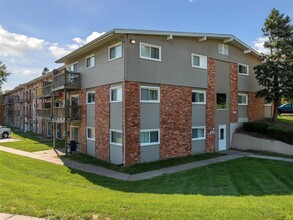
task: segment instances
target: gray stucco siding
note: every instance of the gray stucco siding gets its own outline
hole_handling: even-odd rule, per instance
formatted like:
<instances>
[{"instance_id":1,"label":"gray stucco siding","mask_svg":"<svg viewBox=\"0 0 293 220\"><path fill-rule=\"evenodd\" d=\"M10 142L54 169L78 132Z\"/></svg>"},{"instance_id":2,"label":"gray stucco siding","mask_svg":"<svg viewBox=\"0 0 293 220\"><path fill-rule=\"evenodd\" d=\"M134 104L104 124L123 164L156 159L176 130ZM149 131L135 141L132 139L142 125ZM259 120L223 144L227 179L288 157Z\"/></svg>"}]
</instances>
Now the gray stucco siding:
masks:
<instances>
[{"instance_id":1,"label":"gray stucco siding","mask_svg":"<svg viewBox=\"0 0 293 220\"><path fill-rule=\"evenodd\" d=\"M118 102L116 103L110 103L110 129L122 130L122 102Z\"/></svg>"},{"instance_id":2,"label":"gray stucco siding","mask_svg":"<svg viewBox=\"0 0 293 220\"><path fill-rule=\"evenodd\" d=\"M199 126L205 126L206 118L206 105L204 104L192 104L192 127Z\"/></svg>"},{"instance_id":3,"label":"gray stucco siding","mask_svg":"<svg viewBox=\"0 0 293 220\"><path fill-rule=\"evenodd\" d=\"M205 145L206 141L204 140L192 140L192 154L202 153L205 152Z\"/></svg>"},{"instance_id":4,"label":"gray stucco siding","mask_svg":"<svg viewBox=\"0 0 293 220\"><path fill-rule=\"evenodd\" d=\"M115 164L122 164L122 146L121 146L110 144L110 161Z\"/></svg>"},{"instance_id":5,"label":"gray stucco siding","mask_svg":"<svg viewBox=\"0 0 293 220\"><path fill-rule=\"evenodd\" d=\"M160 145L153 145L149 146L141 146L140 149L141 162L148 162L155 161L160 159Z\"/></svg>"},{"instance_id":6,"label":"gray stucco siding","mask_svg":"<svg viewBox=\"0 0 293 220\"><path fill-rule=\"evenodd\" d=\"M86 107L86 126L89 127L95 127L95 104L87 104Z\"/></svg>"},{"instance_id":7,"label":"gray stucco siding","mask_svg":"<svg viewBox=\"0 0 293 220\"><path fill-rule=\"evenodd\" d=\"M140 103L141 107L140 108L140 118L141 126L140 124L141 130L148 129L159 129L160 127L160 103Z\"/></svg>"},{"instance_id":8,"label":"gray stucco siding","mask_svg":"<svg viewBox=\"0 0 293 220\"><path fill-rule=\"evenodd\" d=\"M246 105L238 105L238 117L241 118L247 118L248 116L248 106Z\"/></svg>"},{"instance_id":9,"label":"gray stucco siding","mask_svg":"<svg viewBox=\"0 0 293 220\"><path fill-rule=\"evenodd\" d=\"M87 154L91 156L95 156L93 157L97 156L95 154L95 141L91 140L87 140L86 143L87 141Z\"/></svg>"}]
</instances>

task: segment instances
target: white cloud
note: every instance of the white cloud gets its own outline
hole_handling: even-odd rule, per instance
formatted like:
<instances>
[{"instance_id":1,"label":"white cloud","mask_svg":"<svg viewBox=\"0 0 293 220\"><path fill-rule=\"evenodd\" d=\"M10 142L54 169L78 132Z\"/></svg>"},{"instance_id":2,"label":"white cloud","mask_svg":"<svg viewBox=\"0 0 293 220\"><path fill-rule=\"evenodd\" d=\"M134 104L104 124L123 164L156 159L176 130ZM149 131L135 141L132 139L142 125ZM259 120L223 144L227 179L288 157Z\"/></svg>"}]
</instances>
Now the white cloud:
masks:
<instances>
[{"instance_id":1,"label":"white cloud","mask_svg":"<svg viewBox=\"0 0 293 220\"><path fill-rule=\"evenodd\" d=\"M34 72L32 69L30 69L18 70L20 69L12 71L12 74L18 75L29 76L34 76L38 75L35 70Z\"/></svg>"},{"instance_id":2,"label":"white cloud","mask_svg":"<svg viewBox=\"0 0 293 220\"><path fill-rule=\"evenodd\" d=\"M93 32L85 39L81 39L83 38L77 37L76 37L71 40L75 43L71 44L67 44L66 47L67 48L59 47L57 43L51 45L49 48L50 51L56 59L61 58L61 57L66 55L74 50L75 50L87 43L99 37L105 33L106 32Z\"/></svg>"},{"instance_id":3,"label":"white cloud","mask_svg":"<svg viewBox=\"0 0 293 220\"><path fill-rule=\"evenodd\" d=\"M71 52L70 50L67 50L63 48L58 46L58 44L53 44L53 45L49 47L49 49L53 56L58 59L59 58L64 56Z\"/></svg>"},{"instance_id":4,"label":"white cloud","mask_svg":"<svg viewBox=\"0 0 293 220\"><path fill-rule=\"evenodd\" d=\"M44 44L44 40L32 37L27 37L29 36L9 32L6 30L0 25L0 56L4 56L6 57L13 56L20 57L27 53L31 51L39 51L43 49Z\"/></svg>"},{"instance_id":5,"label":"white cloud","mask_svg":"<svg viewBox=\"0 0 293 220\"><path fill-rule=\"evenodd\" d=\"M268 54L269 54L270 50L269 52L269 49L264 47L264 42L268 40L268 38L266 37L260 37L255 41L253 41L253 48L257 50L259 53Z\"/></svg>"}]
</instances>

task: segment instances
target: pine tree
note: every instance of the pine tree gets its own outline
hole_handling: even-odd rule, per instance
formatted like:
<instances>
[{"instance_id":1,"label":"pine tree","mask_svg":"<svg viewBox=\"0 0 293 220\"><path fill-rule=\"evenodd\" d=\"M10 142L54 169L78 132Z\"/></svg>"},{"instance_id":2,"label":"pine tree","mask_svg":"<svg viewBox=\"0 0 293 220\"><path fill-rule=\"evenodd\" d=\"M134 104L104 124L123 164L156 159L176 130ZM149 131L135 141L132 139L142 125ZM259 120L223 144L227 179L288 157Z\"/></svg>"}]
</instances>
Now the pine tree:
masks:
<instances>
[{"instance_id":1,"label":"pine tree","mask_svg":"<svg viewBox=\"0 0 293 220\"><path fill-rule=\"evenodd\" d=\"M257 92L257 97L263 97L268 102L273 102L274 106L274 112L272 120L274 122L277 116L278 112L278 107L282 98L286 98L289 99L293 97L293 27L290 23L290 17L283 14L280 14L278 10L274 8L266 19L264 25L262 29L264 36L269 39L264 43L264 47L270 50L270 55L263 55L262 63L258 65L254 68L256 76L258 82L263 88Z\"/></svg>"}]
</instances>

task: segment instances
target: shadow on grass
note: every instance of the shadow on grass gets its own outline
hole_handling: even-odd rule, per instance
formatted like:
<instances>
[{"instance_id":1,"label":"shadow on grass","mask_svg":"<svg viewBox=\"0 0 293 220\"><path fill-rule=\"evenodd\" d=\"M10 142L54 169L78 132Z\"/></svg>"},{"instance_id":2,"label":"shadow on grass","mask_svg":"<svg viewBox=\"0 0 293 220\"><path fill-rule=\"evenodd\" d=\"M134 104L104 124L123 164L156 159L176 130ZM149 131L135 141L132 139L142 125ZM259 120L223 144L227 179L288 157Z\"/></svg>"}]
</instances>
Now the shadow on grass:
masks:
<instances>
[{"instance_id":1,"label":"shadow on grass","mask_svg":"<svg viewBox=\"0 0 293 220\"><path fill-rule=\"evenodd\" d=\"M206 196L247 196L251 195L255 196L276 195L293 195L293 167L292 163L278 161L266 160L251 158L241 158L234 160L206 166L187 171L171 174L161 176L146 180L129 182L109 178L71 169L71 173L80 175L95 184L110 189L124 192L137 193L172 194L183 194L185 195L198 194Z\"/></svg>"}]
</instances>

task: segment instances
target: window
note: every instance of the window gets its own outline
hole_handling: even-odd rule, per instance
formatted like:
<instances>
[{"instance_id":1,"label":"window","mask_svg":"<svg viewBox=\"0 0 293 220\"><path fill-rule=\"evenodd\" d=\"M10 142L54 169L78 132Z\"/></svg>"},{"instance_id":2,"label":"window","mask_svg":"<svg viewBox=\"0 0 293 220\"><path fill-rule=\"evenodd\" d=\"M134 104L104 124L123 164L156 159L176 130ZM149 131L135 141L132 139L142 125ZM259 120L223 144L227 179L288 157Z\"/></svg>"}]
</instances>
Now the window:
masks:
<instances>
[{"instance_id":1,"label":"window","mask_svg":"<svg viewBox=\"0 0 293 220\"><path fill-rule=\"evenodd\" d=\"M112 144L122 146L122 132L119 130L109 130L111 131L110 134L110 144Z\"/></svg>"},{"instance_id":2,"label":"window","mask_svg":"<svg viewBox=\"0 0 293 220\"><path fill-rule=\"evenodd\" d=\"M220 110L226 110L227 108L227 96L226 94L218 93L217 94L217 109Z\"/></svg>"},{"instance_id":3,"label":"window","mask_svg":"<svg viewBox=\"0 0 293 220\"><path fill-rule=\"evenodd\" d=\"M203 68L203 69L207 69L207 57L202 55L192 54L191 57L192 67Z\"/></svg>"},{"instance_id":4,"label":"window","mask_svg":"<svg viewBox=\"0 0 293 220\"><path fill-rule=\"evenodd\" d=\"M112 87L114 88L110 88L110 102L121 102L122 100L122 87Z\"/></svg>"},{"instance_id":5,"label":"window","mask_svg":"<svg viewBox=\"0 0 293 220\"><path fill-rule=\"evenodd\" d=\"M248 103L248 95L246 94L238 94L238 105L247 105Z\"/></svg>"},{"instance_id":6,"label":"window","mask_svg":"<svg viewBox=\"0 0 293 220\"><path fill-rule=\"evenodd\" d=\"M122 45L123 44L119 43L114 45L110 47L109 46L108 53L108 59L109 61L122 57Z\"/></svg>"},{"instance_id":7,"label":"window","mask_svg":"<svg viewBox=\"0 0 293 220\"><path fill-rule=\"evenodd\" d=\"M89 91L91 92L87 92L87 102L85 103L90 104L94 104L95 102L95 92L93 91Z\"/></svg>"},{"instance_id":8,"label":"window","mask_svg":"<svg viewBox=\"0 0 293 220\"><path fill-rule=\"evenodd\" d=\"M228 56L229 54L229 49L228 45L219 43L218 46L218 53L224 55Z\"/></svg>"},{"instance_id":9,"label":"window","mask_svg":"<svg viewBox=\"0 0 293 220\"><path fill-rule=\"evenodd\" d=\"M192 130L192 140L201 140L205 139L205 135L206 131L204 130L206 130L205 126L201 126L199 127L193 127Z\"/></svg>"},{"instance_id":10,"label":"window","mask_svg":"<svg viewBox=\"0 0 293 220\"><path fill-rule=\"evenodd\" d=\"M87 139L90 140L95 140L95 128L91 127L87 127Z\"/></svg>"},{"instance_id":11,"label":"window","mask_svg":"<svg viewBox=\"0 0 293 220\"><path fill-rule=\"evenodd\" d=\"M56 123L56 135L57 139L61 139L62 138L61 123ZM38 122L37 125L38 127Z\"/></svg>"},{"instance_id":12,"label":"window","mask_svg":"<svg viewBox=\"0 0 293 220\"><path fill-rule=\"evenodd\" d=\"M206 104L206 92L204 91L197 90L193 90L192 93L192 103L195 104Z\"/></svg>"},{"instance_id":13,"label":"window","mask_svg":"<svg viewBox=\"0 0 293 220\"><path fill-rule=\"evenodd\" d=\"M95 66L95 58L94 54L91 55L85 58L86 68L87 69Z\"/></svg>"},{"instance_id":14,"label":"window","mask_svg":"<svg viewBox=\"0 0 293 220\"><path fill-rule=\"evenodd\" d=\"M152 60L157 61L161 61L161 47L153 45L142 43L140 43L140 58Z\"/></svg>"},{"instance_id":15,"label":"window","mask_svg":"<svg viewBox=\"0 0 293 220\"><path fill-rule=\"evenodd\" d=\"M49 120L47 123L47 136L50 137L51 137L51 123Z\"/></svg>"},{"instance_id":16,"label":"window","mask_svg":"<svg viewBox=\"0 0 293 220\"><path fill-rule=\"evenodd\" d=\"M238 64L238 72L240 75L244 75L248 76L249 74L249 66L245 64Z\"/></svg>"},{"instance_id":17,"label":"window","mask_svg":"<svg viewBox=\"0 0 293 220\"><path fill-rule=\"evenodd\" d=\"M143 146L158 144L159 144L160 140L159 142L159 130L141 130L140 133L140 145Z\"/></svg>"},{"instance_id":18,"label":"window","mask_svg":"<svg viewBox=\"0 0 293 220\"><path fill-rule=\"evenodd\" d=\"M159 89L159 87L155 87L141 86L141 102L159 102L160 99L159 98L160 94Z\"/></svg>"},{"instance_id":19,"label":"window","mask_svg":"<svg viewBox=\"0 0 293 220\"><path fill-rule=\"evenodd\" d=\"M77 61L76 63L69 65L69 71L72 72L77 72Z\"/></svg>"}]
</instances>

